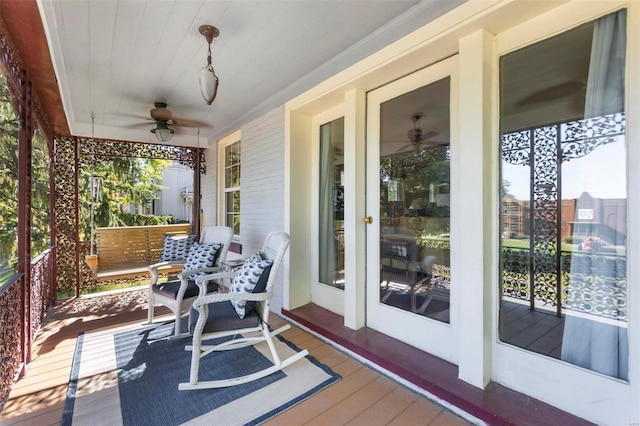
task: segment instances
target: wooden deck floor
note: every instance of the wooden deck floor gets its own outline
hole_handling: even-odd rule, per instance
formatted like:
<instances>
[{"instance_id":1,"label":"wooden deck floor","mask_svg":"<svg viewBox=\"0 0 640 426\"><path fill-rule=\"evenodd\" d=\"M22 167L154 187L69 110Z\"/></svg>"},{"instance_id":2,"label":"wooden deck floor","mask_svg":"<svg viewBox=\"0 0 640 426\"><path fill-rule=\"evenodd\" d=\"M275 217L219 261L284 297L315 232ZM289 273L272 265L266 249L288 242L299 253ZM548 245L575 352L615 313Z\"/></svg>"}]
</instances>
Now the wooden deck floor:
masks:
<instances>
[{"instance_id":1,"label":"wooden deck floor","mask_svg":"<svg viewBox=\"0 0 640 426\"><path fill-rule=\"evenodd\" d=\"M146 319L146 293L142 291L124 291L109 295L85 297L63 301L50 311L36 339L32 361L26 376L16 383L0 416L0 425L58 425L61 421L74 350L78 333L92 331L142 322ZM282 335L299 347L308 349L313 356L342 376L341 380L308 399L268 421L268 425L449 425L469 425L470 421L412 391L328 345L312 335L294 326ZM277 327L286 321L273 315L273 325ZM169 313L159 309L158 314Z\"/></svg>"}]
</instances>

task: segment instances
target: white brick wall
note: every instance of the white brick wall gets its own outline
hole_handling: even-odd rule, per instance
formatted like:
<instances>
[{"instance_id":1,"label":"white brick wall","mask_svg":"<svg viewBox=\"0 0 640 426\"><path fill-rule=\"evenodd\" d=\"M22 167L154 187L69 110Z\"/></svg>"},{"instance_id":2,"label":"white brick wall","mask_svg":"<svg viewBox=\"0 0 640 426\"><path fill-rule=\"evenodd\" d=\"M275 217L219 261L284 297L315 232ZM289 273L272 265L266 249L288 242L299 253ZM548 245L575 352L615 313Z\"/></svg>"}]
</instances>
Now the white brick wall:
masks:
<instances>
[{"instance_id":1,"label":"white brick wall","mask_svg":"<svg viewBox=\"0 0 640 426\"><path fill-rule=\"evenodd\" d=\"M241 198L240 202L241 218L240 240L243 246L243 256L248 256L262 248L266 236L270 231L284 231L284 104L241 128ZM218 191L218 168L217 159L218 148L217 143L212 143L205 152L207 173L202 180L202 205L204 212L204 226L217 225ZM283 304L283 274L281 268L275 283L271 310L279 313Z\"/></svg>"},{"instance_id":2,"label":"white brick wall","mask_svg":"<svg viewBox=\"0 0 640 426\"><path fill-rule=\"evenodd\" d=\"M262 246L268 232L284 230L284 106L281 106L242 127L241 158L241 229L240 234L243 246L243 255L249 255L259 250ZM273 288L274 294L272 301L271 310L278 313L283 305L283 274L281 268Z\"/></svg>"}]
</instances>

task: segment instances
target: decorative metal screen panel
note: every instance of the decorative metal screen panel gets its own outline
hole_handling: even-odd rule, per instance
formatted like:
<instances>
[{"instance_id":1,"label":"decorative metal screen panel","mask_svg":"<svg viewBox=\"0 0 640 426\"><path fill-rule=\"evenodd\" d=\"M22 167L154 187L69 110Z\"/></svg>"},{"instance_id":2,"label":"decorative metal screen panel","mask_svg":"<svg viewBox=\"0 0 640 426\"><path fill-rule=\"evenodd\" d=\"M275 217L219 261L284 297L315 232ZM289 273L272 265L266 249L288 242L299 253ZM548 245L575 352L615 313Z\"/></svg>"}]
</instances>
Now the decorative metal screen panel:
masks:
<instances>
[{"instance_id":1,"label":"decorative metal screen panel","mask_svg":"<svg viewBox=\"0 0 640 426\"><path fill-rule=\"evenodd\" d=\"M530 229L528 240L529 248L501 247L502 276L501 281L503 295L529 301L531 309L535 309L535 301L555 307L559 316L562 308L567 308L604 317L626 320L626 259L622 256L581 253L561 252L562 194L562 163L585 156L598 147L616 141L625 134L626 120L624 112L599 117L584 119L525 130L503 135L501 139L501 159L509 164L527 166L530 170L530 187L529 214L524 215ZM500 230L508 221L508 209L504 201ZM571 276L572 290L570 296L566 284Z\"/></svg>"},{"instance_id":2,"label":"decorative metal screen panel","mask_svg":"<svg viewBox=\"0 0 640 426\"><path fill-rule=\"evenodd\" d=\"M2 408L8 398L13 382L21 367L21 361L23 357L22 336L23 327L22 323L24 319L22 314L23 296L23 279L22 277L6 287L0 290L0 311L2 327L0 327L0 356L2 360L2 367L0 370L0 408Z\"/></svg>"},{"instance_id":3,"label":"decorative metal screen panel","mask_svg":"<svg viewBox=\"0 0 640 426\"><path fill-rule=\"evenodd\" d=\"M53 259L53 249L48 249L31 262L31 299L31 337L34 338L42 323L50 303L55 299L53 274L54 270Z\"/></svg>"},{"instance_id":4,"label":"decorative metal screen panel","mask_svg":"<svg viewBox=\"0 0 640 426\"><path fill-rule=\"evenodd\" d=\"M69 137L57 137L55 141L56 222L57 232L56 236L57 254L56 260L58 289L74 293L78 288L95 287L96 281L92 272L83 260L85 255L89 253L88 243L81 246L78 235L78 206L76 202L78 195L78 177L80 169L122 157L173 160L194 169L197 165L196 159L200 156L200 172L205 173L205 157L202 149L100 139Z\"/></svg>"}]
</instances>

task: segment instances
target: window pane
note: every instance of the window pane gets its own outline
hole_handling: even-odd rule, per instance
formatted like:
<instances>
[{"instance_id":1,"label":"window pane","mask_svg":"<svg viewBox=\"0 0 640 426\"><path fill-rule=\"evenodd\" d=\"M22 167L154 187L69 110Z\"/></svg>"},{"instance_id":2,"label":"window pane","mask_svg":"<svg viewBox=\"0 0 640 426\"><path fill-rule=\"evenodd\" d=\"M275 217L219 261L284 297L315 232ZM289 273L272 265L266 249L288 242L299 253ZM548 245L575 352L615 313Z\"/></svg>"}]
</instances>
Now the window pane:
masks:
<instances>
[{"instance_id":1,"label":"window pane","mask_svg":"<svg viewBox=\"0 0 640 426\"><path fill-rule=\"evenodd\" d=\"M620 11L505 56L501 60L501 291L500 340L516 346L621 379L628 378L626 247L626 216L627 212L624 92L626 12Z\"/></svg>"},{"instance_id":2,"label":"window pane","mask_svg":"<svg viewBox=\"0 0 640 426\"><path fill-rule=\"evenodd\" d=\"M240 230L240 191L230 191L225 194L226 214L226 226L231 226L234 230L234 234L238 235Z\"/></svg>"},{"instance_id":3,"label":"window pane","mask_svg":"<svg viewBox=\"0 0 640 426\"><path fill-rule=\"evenodd\" d=\"M321 283L344 289L344 157L344 117L320 126L319 163L319 279Z\"/></svg>"},{"instance_id":4,"label":"window pane","mask_svg":"<svg viewBox=\"0 0 640 426\"><path fill-rule=\"evenodd\" d=\"M225 221L227 226L233 227L235 235L238 235L240 227L240 193L238 189L240 186L240 173L241 169L240 150L241 141L238 141L225 147L225 160L224 183L226 192L224 209L227 213ZM235 188L235 191L229 191L228 188Z\"/></svg>"},{"instance_id":5,"label":"window pane","mask_svg":"<svg viewBox=\"0 0 640 426\"><path fill-rule=\"evenodd\" d=\"M240 160L240 140L230 145L225 148L225 166L228 167L237 164L239 164Z\"/></svg>"},{"instance_id":6,"label":"window pane","mask_svg":"<svg viewBox=\"0 0 640 426\"><path fill-rule=\"evenodd\" d=\"M380 302L407 311L446 323L450 322L450 84L450 78L445 78L432 83L382 103L380 111L380 284Z\"/></svg>"},{"instance_id":7,"label":"window pane","mask_svg":"<svg viewBox=\"0 0 640 426\"><path fill-rule=\"evenodd\" d=\"M231 166L228 170L228 180L227 187L239 187L240 185L240 166L238 163L237 165Z\"/></svg>"}]
</instances>

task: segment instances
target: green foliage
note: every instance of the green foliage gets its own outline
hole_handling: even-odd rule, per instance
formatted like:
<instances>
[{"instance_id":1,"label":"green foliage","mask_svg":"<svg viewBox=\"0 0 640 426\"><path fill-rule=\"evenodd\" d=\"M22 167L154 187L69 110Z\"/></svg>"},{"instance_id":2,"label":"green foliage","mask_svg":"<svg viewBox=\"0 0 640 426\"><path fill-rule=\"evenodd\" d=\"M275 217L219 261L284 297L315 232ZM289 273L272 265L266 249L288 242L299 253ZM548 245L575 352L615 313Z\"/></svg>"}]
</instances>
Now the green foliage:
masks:
<instances>
[{"instance_id":1,"label":"green foliage","mask_svg":"<svg viewBox=\"0 0 640 426\"><path fill-rule=\"evenodd\" d=\"M129 213L130 209L138 210L143 209L151 203L156 197L156 193L165 187L157 183L162 178L162 169L170 165L170 161L165 160L130 158L120 158L81 170L79 181L80 217L80 239L86 241L90 239L91 225L91 212L92 202L89 188L90 176L97 176L101 178L102 186L102 200L95 200L93 204L95 227L139 226L171 223L170 218L154 218L150 215L135 214ZM138 218L133 216L143 216Z\"/></svg>"},{"instance_id":2,"label":"green foliage","mask_svg":"<svg viewBox=\"0 0 640 426\"><path fill-rule=\"evenodd\" d=\"M12 106L11 99L4 77L0 75L0 268L7 267L13 271L17 263L18 195L18 157L19 123ZM33 259L50 246L50 219L49 150L46 142L40 133L36 131L32 139L32 164L31 175L32 181L31 252Z\"/></svg>"},{"instance_id":3,"label":"green foliage","mask_svg":"<svg viewBox=\"0 0 640 426\"><path fill-rule=\"evenodd\" d=\"M18 201L17 197L18 191L18 138L19 124L12 107L10 95L3 76L0 75L0 268L7 266L14 269L17 263L17 253Z\"/></svg>"},{"instance_id":4,"label":"green foliage","mask_svg":"<svg viewBox=\"0 0 640 426\"><path fill-rule=\"evenodd\" d=\"M168 215L166 216L139 214L122 213L121 218L126 226L140 226L163 225L167 225L172 223L172 216Z\"/></svg>"},{"instance_id":5,"label":"green foliage","mask_svg":"<svg viewBox=\"0 0 640 426\"><path fill-rule=\"evenodd\" d=\"M32 152L32 214L31 248L32 258L34 258L45 250L51 245L50 233L50 189L49 150L46 141L40 132L36 131L32 143L33 147Z\"/></svg>"}]
</instances>

